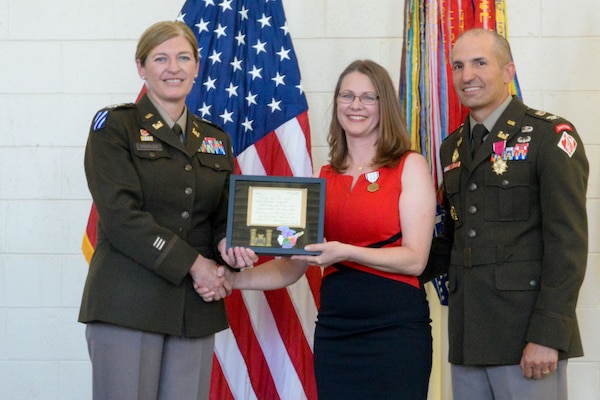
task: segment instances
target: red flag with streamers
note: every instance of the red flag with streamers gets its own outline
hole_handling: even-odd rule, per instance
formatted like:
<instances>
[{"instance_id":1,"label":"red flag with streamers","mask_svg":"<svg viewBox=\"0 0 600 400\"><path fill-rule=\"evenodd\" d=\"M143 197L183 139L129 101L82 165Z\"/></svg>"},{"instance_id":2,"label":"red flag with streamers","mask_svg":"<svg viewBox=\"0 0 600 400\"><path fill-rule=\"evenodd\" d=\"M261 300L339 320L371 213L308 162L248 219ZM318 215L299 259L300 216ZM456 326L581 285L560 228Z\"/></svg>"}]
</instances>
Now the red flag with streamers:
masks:
<instances>
[{"instance_id":1,"label":"red flag with streamers","mask_svg":"<svg viewBox=\"0 0 600 400\"><path fill-rule=\"evenodd\" d=\"M190 111L220 126L232 136L236 158L236 173L258 175L311 176L310 137L307 102L302 88L300 73L281 2L250 0L205 1L189 0L184 5L177 19L189 25L199 42L200 71L186 103ZM217 334L211 384L211 400L241 399L317 399L313 365L313 336L319 298L321 272L320 268L309 268L308 273L295 284L285 289L265 292L255 291L236 291L225 300L231 328ZM97 216L93 205L81 248L88 262L93 254Z\"/></svg>"}]
</instances>

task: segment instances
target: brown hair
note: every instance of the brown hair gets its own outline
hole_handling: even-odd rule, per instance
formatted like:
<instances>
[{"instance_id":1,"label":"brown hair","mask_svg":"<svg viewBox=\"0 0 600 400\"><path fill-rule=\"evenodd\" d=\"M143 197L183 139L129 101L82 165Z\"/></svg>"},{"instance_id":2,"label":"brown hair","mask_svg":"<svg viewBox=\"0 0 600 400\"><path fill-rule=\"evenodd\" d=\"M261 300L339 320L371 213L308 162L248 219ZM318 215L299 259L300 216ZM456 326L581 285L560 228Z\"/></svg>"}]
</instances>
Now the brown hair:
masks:
<instances>
[{"instance_id":1,"label":"brown hair","mask_svg":"<svg viewBox=\"0 0 600 400\"><path fill-rule=\"evenodd\" d=\"M181 22L177 21L162 21L154 24L147 28L140 38L137 45L135 56L136 60L139 60L141 65L144 66L148 56L153 49L162 43L178 36L183 36L188 42L193 50L193 54L196 62L198 62L198 44L194 34L188 26Z\"/></svg>"},{"instance_id":2,"label":"brown hair","mask_svg":"<svg viewBox=\"0 0 600 400\"><path fill-rule=\"evenodd\" d=\"M344 172L348 166L347 161L348 150L345 133L337 118L337 98L341 85L342 80L351 72L359 72L369 77L379 98L379 135L375 157L372 165L395 167L404 153L410 150L410 141L404 119L401 114L399 100L392 81L388 73L383 67L371 60L356 60L346 67L339 77L334 92L333 109L328 136L330 165L338 172Z\"/></svg>"}]
</instances>

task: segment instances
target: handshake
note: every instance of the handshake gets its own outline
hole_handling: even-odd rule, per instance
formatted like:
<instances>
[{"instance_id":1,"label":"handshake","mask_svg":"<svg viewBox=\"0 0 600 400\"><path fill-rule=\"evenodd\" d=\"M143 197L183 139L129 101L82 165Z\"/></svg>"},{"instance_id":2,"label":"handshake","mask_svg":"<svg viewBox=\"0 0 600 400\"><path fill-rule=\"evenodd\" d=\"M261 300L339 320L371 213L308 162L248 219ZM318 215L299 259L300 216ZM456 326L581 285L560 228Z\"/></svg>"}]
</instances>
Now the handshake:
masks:
<instances>
[{"instance_id":1,"label":"handshake","mask_svg":"<svg viewBox=\"0 0 600 400\"><path fill-rule=\"evenodd\" d=\"M189 273L193 280L193 285L195 290L206 302L217 301L222 299L231 294L232 290L235 288L234 283L235 273L232 273L227 267L219 265L213 260L204 257L199 255L192 266ZM225 250L225 238L219 244L219 250L223 259L231 268L240 269L251 267L258 261L258 256L250 249L237 247Z\"/></svg>"}]
</instances>

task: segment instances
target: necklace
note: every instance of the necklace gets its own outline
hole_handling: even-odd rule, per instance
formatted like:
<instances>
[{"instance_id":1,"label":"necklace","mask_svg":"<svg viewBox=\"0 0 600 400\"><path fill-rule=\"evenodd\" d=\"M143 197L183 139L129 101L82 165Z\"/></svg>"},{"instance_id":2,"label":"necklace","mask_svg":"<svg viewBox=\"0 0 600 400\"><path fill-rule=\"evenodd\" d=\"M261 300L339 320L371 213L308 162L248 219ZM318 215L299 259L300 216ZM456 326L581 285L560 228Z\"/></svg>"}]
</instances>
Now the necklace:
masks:
<instances>
[{"instance_id":1,"label":"necklace","mask_svg":"<svg viewBox=\"0 0 600 400\"><path fill-rule=\"evenodd\" d=\"M359 171L363 171L363 169L367 169L372 167L372 164L368 164L366 165L356 165L355 168Z\"/></svg>"}]
</instances>

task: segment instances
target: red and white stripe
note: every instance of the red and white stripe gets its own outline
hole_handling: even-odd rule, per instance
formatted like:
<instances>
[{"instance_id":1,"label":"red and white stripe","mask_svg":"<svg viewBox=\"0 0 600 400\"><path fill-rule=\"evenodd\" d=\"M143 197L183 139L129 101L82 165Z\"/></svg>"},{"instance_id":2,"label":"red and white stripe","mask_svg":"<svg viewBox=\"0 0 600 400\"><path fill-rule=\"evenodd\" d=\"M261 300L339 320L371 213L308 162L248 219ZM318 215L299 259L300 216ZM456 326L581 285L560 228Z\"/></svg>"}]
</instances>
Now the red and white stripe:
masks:
<instances>
[{"instance_id":1,"label":"red and white stripe","mask_svg":"<svg viewBox=\"0 0 600 400\"><path fill-rule=\"evenodd\" d=\"M266 292L258 291L235 291L225 301L231 328L217 334L211 388L211 400L225 400L229 399L258 400L317 400L313 366L313 336L319 300L319 292L322 270L312 266L300 280L288 288ZM236 158L236 172L247 175L312 176L312 164L310 154L310 134L307 111L284 124L250 147Z\"/></svg>"}]
</instances>

